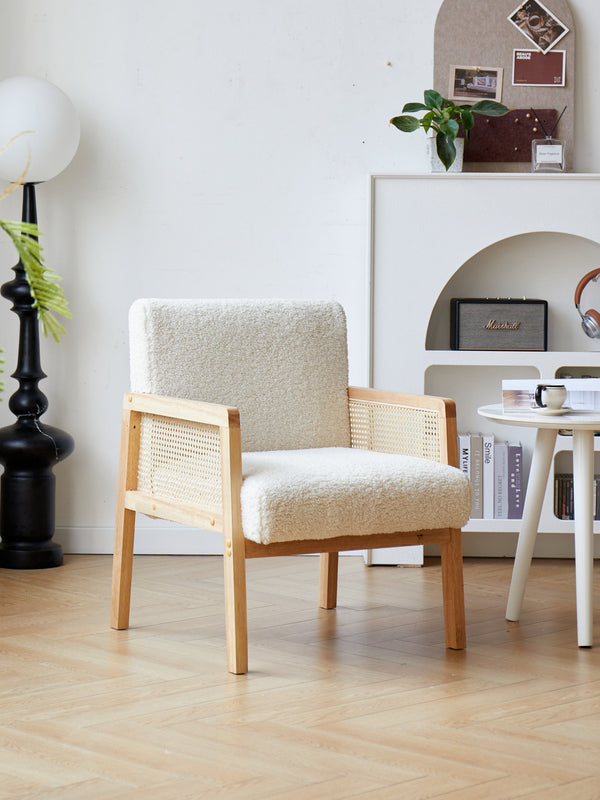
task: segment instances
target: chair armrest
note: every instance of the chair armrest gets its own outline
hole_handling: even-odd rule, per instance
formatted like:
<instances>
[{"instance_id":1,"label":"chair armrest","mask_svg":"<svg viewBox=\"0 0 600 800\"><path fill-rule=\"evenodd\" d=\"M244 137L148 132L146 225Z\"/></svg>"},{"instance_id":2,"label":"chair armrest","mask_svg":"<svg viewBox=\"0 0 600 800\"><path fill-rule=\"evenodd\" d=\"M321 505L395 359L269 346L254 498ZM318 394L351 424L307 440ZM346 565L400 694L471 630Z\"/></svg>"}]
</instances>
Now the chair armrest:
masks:
<instances>
[{"instance_id":1,"label":"chair armrest","mask_svg":"<svg viewBox=\"0 0 600 800\"><path fill-rule=\"evenodd\" d=\"M429 395L421 395L391 392L366 388L349 387L348 392L351 435L351 446L364 449L422 457L454 466L458 465L456 417L456 407L453 400Z\"/></svg>"},{"instance_id":2,"label":"chair armrest","mask_svg":"<svg viewBox=\"0 0 600 800\"><path fill-rule=\"evenodd\" d=\"M124 427L135 442L136 455L128 472L125 489L125 506L148 515L204 527L209 526L222 531L224 504L230 503L231 485L241 485L240 419L238 410L227 406L148 394L126 393L124 400ZM133 440L126 450L131 453Z\"/></svg>"}]
</instances>

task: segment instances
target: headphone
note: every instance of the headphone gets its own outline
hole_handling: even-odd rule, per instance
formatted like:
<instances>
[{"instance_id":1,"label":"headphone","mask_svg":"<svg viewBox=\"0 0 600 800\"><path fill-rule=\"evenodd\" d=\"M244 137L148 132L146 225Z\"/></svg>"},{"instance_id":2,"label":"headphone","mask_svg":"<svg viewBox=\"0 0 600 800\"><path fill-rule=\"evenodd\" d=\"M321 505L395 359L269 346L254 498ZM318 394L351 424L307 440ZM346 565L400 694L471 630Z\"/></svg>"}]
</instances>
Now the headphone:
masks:
<instances>
[{"instance_id":1,"label":"headphone","mask_svg":"<svg viewBox=\"0 0 600 800\"><path fill-rule=\"evenodd\" d=\"M600 276L600 267L587 273L579 282L576 288L574 298L575 306L581 317L582 321L582 327L586 335L592 338L600 338L600 312L594 309L589 309L583 315L580 308L581 296L584 288L589 282L598 280Z\"/></svg>"}]
</instances>

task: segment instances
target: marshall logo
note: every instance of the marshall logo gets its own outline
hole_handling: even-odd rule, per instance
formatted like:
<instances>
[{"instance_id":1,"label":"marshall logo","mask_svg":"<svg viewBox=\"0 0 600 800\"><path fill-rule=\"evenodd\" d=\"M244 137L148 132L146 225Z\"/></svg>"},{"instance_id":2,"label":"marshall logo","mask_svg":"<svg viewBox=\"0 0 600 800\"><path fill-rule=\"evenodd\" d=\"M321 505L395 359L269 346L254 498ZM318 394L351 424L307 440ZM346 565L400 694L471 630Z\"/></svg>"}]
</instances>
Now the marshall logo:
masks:
<instances>
[{"instance_id":1,"label":"marshall logo","mask_svg":"<svg viewBox=\"0 0 600 800\"><path fill-rule=\"evenodd\" d=\"M513 322L503 321L498 321L494 319L490 319L487 324L483 326L484 330L502 331L511 330L519 330L521 323L520 321Z\"/></svg>"}]
</instances>

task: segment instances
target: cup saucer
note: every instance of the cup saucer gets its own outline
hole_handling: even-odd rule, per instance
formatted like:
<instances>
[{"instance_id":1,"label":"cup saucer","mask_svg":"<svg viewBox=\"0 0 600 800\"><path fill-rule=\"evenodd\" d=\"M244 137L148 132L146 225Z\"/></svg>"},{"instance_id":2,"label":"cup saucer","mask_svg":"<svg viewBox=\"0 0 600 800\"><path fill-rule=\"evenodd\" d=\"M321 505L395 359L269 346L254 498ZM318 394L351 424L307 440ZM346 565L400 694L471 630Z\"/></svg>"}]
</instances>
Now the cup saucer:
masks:
<instances>
[{"instance_id":1,"label":"cup saucer","mask_svg":"<svg viewBox=\"0 0 600 800\"><path fill-rule=\"evenodd\" d=\"M555 416L563 415L572 411L572 408L563 406L557 409L542 407L535 408L534 411L542 415Z\"/></svg>"}]
</instances>

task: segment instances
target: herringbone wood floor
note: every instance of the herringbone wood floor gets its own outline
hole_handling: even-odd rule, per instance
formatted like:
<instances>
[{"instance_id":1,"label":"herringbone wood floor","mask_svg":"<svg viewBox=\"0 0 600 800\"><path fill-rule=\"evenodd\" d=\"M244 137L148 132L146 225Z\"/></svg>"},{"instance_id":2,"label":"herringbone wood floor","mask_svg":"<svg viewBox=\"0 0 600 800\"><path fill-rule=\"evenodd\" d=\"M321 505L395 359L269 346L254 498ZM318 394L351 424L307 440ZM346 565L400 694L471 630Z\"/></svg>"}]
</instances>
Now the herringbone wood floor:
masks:
<instances>
[{"instance_id":1,"label":"herringbone wood floor","mask_svg":"<svg viewBox=\"0 0 600 800\"><path fill-rule=\"evenodd\" d=\"M249 561L250 675L235 677L225 672L221 560L213 557L136 557L131 630L120 632L109 630L110 557L69 555L63 568L32 572L0 571L2 614L0 621L0 798L78 800L192 800L203 798L311 800L317 798L504 800L508 798L597 800L600 796L600 625L596 625L597 648L580 650L576 645L572 561L535 561L520 624L506 622L503 615L512 562L508 560L465 560L468 650L458 653L444 650L438 563L432 559L424 569L365 568L360 557L341 558L339 605L336 611L317 610L318 559L305 557Z\"/></svg>"}]
</instances>

